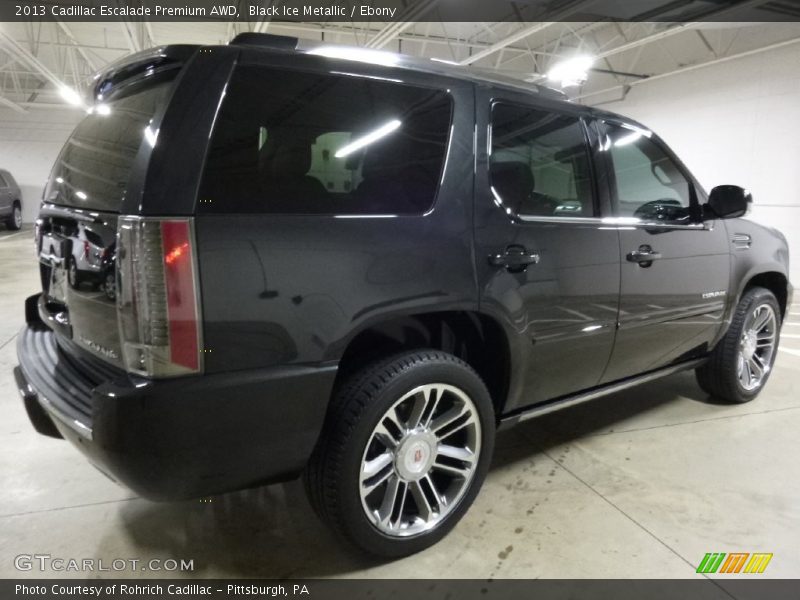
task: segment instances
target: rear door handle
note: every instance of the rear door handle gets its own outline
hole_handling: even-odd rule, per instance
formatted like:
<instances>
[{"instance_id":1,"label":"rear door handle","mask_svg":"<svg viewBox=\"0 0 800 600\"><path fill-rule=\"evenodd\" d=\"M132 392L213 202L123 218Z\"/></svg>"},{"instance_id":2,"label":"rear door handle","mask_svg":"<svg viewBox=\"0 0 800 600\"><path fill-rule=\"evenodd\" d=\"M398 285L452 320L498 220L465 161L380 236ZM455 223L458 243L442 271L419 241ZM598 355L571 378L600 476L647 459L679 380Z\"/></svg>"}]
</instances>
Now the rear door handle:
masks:
<instances>
[{"instance_id":1,"label":"rear door handle","mask_svg":"<svg viewBox=\"0 0 800 600\"><path fill-rule=\"evenodd\" d=\"M499 267L503 267L512 272L520 272L525 270L529 265L538 263L541 256L537 253L528 251L522 246L513 245L506 248L504 252L489 256L489 262L492 266Z\"/></svg>"},{"instance_id":2,"label":"rear door handle","mask_svg":"<svg viewBox=\"0 0 800 600\"><path fill-rule=\"evenodd\" d=\"M628 253L626 259L630 262L638 263L641 267L649 267L654 260L662 259L662 255L658 252L654 251L649 245L643 245L639 247L639 249Z\"/></svg>"}]
</instances>

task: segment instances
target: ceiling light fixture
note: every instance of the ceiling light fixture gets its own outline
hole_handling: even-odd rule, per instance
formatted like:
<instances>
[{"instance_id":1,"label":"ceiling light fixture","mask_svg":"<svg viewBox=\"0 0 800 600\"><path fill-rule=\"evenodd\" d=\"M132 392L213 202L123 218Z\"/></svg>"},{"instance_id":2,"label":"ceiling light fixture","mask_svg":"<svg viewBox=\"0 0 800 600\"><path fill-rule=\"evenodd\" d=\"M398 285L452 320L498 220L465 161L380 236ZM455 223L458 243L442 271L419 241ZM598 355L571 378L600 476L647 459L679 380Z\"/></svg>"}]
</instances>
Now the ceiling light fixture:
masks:
<instances>
[{"instance_id":1,"label":"ceiling light fixture","mask_svg":"<svg viewBox=\"0 0 800 600\"><path fill-rule=\"evenodd\" d=\"M81 95L74 89L63 84L59 89L59 93L64 100L68 103L75 106L81 106L83 102Z\"/></svg>"},{"instance_id":2,"label":"ceiling light fixture","mask_svg":"<svg viewBox=\"0 0 800 600\"><path fill-rule=\"evenodd\" d=\"M579 55L560 62L554 65L547 74L549 80L559 82L562 88L577 86L585 83L588 78L588 73L595 61L593 57L585 55Z\"/></svg>"},{"instance_id":3,"label":"ceiling light fixture","mask_svg":"<svg viewBox=\"0 0 800 600\"><path fill-rule=\"evenodd\" d=\"M337 158L343 158L364 147L373 143L378 140L383 138L395 131L401 126L402 122L397 119L393 119L375 130L355 140L338 150L334 156Z\"/></svg>"}]
</instances>

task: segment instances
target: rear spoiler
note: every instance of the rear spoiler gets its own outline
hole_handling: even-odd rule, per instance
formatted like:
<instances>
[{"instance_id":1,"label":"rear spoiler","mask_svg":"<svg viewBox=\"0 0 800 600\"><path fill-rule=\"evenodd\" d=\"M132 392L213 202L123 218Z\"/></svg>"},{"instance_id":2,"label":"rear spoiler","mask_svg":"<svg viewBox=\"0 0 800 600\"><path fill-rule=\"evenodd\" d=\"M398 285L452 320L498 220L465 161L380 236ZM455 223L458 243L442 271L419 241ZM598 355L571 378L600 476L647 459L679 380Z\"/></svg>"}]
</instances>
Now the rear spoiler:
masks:
<instances>
[{"instance_id":1,"label":"rear spoiler","mask_svg":"<svg viewBox=\"0 0 800 600\"><path fill-rule=\"evenodd\" d=\"M202 46L184 44L186 45L170 45L148 49L125 57L108 65L94 75L89 87L89 92L92 103L106 99L114 93L122 84L157 71L181 67Z\"/></svg>"}]
</instances>

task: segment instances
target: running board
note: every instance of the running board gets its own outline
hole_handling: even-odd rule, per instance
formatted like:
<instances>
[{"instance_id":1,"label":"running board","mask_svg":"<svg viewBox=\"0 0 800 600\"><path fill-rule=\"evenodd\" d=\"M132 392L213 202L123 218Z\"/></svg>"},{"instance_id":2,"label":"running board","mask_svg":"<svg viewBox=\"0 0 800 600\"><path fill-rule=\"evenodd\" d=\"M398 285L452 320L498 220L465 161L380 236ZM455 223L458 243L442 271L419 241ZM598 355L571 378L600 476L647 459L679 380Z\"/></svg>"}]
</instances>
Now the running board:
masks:
<instances>
[{"instance_id":1,"label":"running board","mask_svg":"<svg viewBox=\"0 0 800 600\"><path fill-rule=\"evenodd\" d=\"M703 364L708 359L703 358L688 361L617 382L574 395L568 396L523 410L518 413L507 416L500 420L499 429L505 429L517 424L561 409L580 404L627 389L683 371L695 368Z\"/></svg>"}]
</instances>

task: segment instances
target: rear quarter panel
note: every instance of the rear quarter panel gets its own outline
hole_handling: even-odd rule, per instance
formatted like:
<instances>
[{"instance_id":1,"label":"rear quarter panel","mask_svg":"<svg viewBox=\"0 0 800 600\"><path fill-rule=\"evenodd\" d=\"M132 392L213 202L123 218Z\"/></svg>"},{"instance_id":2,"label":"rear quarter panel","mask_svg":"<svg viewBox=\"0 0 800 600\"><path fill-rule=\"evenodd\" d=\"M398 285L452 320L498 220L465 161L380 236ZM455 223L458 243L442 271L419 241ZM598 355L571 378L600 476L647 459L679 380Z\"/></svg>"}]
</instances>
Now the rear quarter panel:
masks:
<instances>
[{"instance_id":1,"label":"rear quarter panel","mask_svg":"<svg viewBox=\"0 0 800 600\"><path fill-rule=\"evenodd\" d=\"M252 214L197 214L196 226L203 305L206 372L214 372L282 365L336 362L358 332L388 318L419 313L450 310L477 310L478 300L472 253L472 229L474 94L472 83L444 80L419 73L402 72L403 81L449 89L454 101L453 125L442 183L432 211L420 216L359 216ZM386 76L371 65L347 64L347 70ZM266 63L281 63L291 59L273 55Z\"/></svg>"}]
</instances>

